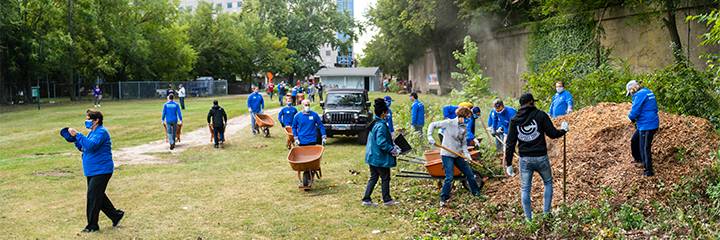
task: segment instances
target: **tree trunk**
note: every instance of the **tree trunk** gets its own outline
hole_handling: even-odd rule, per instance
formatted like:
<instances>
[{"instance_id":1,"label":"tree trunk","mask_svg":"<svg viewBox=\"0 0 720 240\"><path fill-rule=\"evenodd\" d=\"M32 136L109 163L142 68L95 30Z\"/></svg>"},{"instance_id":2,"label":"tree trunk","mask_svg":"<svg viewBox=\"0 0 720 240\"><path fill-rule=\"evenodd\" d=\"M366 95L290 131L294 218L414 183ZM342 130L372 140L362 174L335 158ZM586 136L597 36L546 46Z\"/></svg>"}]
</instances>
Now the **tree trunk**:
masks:
<instances>
[{"instance_id":1,"label":"tree trunk","mask_svg":"<svg viewBox=\"0 0 720 240\"><path fill-rule=\"evenodd\" d=\"M680 63L685 60L684 56L682 52L682 45L676 23L676 17L675 12L676 8L674 0L665 0L664 3L665 3L666 17L662 19L667 29L670 36L671 42L671 48L673 56L675 59L676 63Z\"/></svg>"}]
</instances>

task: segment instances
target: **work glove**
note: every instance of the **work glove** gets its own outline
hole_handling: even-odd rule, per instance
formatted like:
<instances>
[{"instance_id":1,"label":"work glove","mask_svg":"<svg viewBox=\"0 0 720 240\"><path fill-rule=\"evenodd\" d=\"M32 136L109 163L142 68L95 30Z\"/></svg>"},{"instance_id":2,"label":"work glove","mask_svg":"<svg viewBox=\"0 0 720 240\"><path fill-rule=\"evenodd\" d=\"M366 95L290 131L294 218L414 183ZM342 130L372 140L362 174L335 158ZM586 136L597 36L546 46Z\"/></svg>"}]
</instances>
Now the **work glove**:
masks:
<instances>
[{"instance_id":1,"label":"work glove","mask_svg":"<svg viewBox=\"0 0 720 240\"><path fill-rule=\"evenodd\" d=\"M501 135L505 133L504 132L503 128L498 128L496 132L495 130L495 134L497 135Z\"/></svg>"},{"instance_id":2,"label":"work glove","mask_svg":"<svg viewBox=\"0 0 720 240\"><path fill-rule=\"evenodd\" d=\"M561 124L561 128L559 129L566 131L564 132L569 132L569 124L567 122L563 121Z\"/></svg>"},{"instance_id":3,"label":"work glove","mask_svg":"<svg viewBox=\"0 0 720 240\"><path fill-rule=\"evenodd\" d=\"M181 124L183 123L181 119L179 122L178 120L178 125L183 125Z\"/></svg>"},{"instance_id":4,"label":"work glove","mask_svg":"<svg viewBox=\"0 0 720 240\"><path fill-rule=\"evenodd\" d=\"M326 145L327 138L325 137L327 136L323 136L322 138L322 142L321 140L323 146Z\"/></svg>"},{"instance_id":5,"label":"work glove","mask_svg":"<svg viewBox=\"0 0 720 240\"><path fill-rule=\"evenodd\" d=\"M515 176L514 170L512 166L511 164L511 166L507 166L506 169L506 174L511 177Z\"/></svg>"},{"instance_id":6,"label":"work glove","mask_svg":"<svg viewBox=\"0 0 720 240\"><path fill-rule=\"evenodd\" d=\"M472 157L470 153L469 152L465 152L464 155L465 159L469 161L470 159L471 161Z\"/></svg>"},{"instance_id":7,"label":"work glove","mask_svg":"<svg viewBox=\"0 0 720 240\"><path fill-rule=\"evenodd\" d=\"M395 145L394 145L393 149L391 151L391 155L395 157L396 157L400 154L401 150L399 146Z\"/></svg>"},{"instance_id":8,"label":"work glove","mask_svg":"<svg viewBox=\"0 0 720 240\"><path fill-rule=\"evenodd\" d=\"M299 145L300 143L299 139L296 137L294 139L294 143L295 145Z\"/></svg>"},{"instance_id":9,"label":"work glove","mask_svg":"<svg viewBox=\"0 0 720 240\"><path fill-rule=\"evenodd\" d=\"M494 134L493 128L492 127L488 127L485 129L489 132Z\"/></svg>"},{"instance_id":10,"label":"work glove","mask_svg":"<svg viewBox=\"0 0 720 240\"><path fill-rule=\"evenodd\" d=\"M435 141L433 137L429 136L428 139L429 144L431 145L435 145L436 142Z\"/></svg>"},{"instance_id":11,"label":"work glove","mask_svg":"<svg viewBox=\"0 0 720 240\"><path fill-rule=\"evenodd\" d=\"M248 108L248 113L251 113L252 111L252 109L250 108Z\"/></svg>"},{"instance_id":12,"label":"work glove","mask_svg":"<svg viewBox=\"0 0 720 240\"><path fill-rule=\"evenodd\" d=\"M477 148L481 148L481 146L479 141L476 137L475 139L473 139L474 144Z\"/></svg>"}]
</instances>

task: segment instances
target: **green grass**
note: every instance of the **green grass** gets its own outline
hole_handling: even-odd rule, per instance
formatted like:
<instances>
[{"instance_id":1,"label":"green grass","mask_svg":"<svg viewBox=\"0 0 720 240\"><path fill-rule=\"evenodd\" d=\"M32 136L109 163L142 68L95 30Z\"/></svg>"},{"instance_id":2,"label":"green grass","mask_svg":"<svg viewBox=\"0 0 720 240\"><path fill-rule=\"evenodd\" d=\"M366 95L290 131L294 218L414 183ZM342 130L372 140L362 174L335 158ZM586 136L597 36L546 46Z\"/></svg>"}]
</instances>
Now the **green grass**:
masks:
<instances>
[{"instance_id":1,"label":"green grass","mask_svg":"<svg viewBox=\"0 0 720 240\"><path fill-rule=\"evenodd\" d=\"M243 134L230 138L226 149L216 150L207 145L190 149L177 155L166 155L162 157L176 157L181 161L175 164L122 166L116 169L107 191L116 206L126 211L126 218L118 229L111 229L109 220L101 214L101 233L91 235L79 235L83 238L125 239L130 238L161 239L196 238L210 239L285 238L294 239L321 238L346 239L369 238L399 238L413 235L414 228L398 208L362 208L360 202L367 177L367 167L364 163L364 146L355 145L352 138L331 139L323 159L323 178L316 183L316 189L310 192L302 192L297 189L296 173L291 170L286 158L285 137L279 128L273 128L271 139ZM57 131L64 126L80 128L88 103L83 102L55 107L47 107L38 111L31 108L0 114L2 126L0 165L0 223L4 237L11 238L65 239L74 237L85 224L85 179L82 175L80 153L58 136ZM159 122L162 100L141 100L143 101L106 102L101 109L105 114L105 124L110 130L115 148L139 144L163 138ZM186 128L193 129L203 126L211 98L188 100L188 108L184 113ZM243 98L231 96L220 100L231 116L236 116L246 110ZM351 175L349 169L361 171L361 175ZM379 234L372 234L373 230L381 230ZM394 189L395 196L402 194Z\"/></svg>"}]
</instances>

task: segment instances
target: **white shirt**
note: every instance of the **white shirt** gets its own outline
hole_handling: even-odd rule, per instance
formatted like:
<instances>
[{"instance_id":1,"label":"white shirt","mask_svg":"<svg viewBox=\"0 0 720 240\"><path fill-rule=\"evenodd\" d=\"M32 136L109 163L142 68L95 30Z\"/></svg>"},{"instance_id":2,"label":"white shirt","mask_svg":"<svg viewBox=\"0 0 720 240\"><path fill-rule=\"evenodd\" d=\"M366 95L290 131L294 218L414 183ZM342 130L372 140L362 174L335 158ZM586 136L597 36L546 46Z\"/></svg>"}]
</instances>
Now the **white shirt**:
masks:
<instances>
[{"instance_id":1,"label":"white shirt","mask_svg":"<svg viewBox=\"0 0 720 240\"><path fill-rule=\"evenodd\" d=\"M178 92L178 97L186 97L186 95L185 88L183 87L179 89Z\"/></svg>"}]
</instances>

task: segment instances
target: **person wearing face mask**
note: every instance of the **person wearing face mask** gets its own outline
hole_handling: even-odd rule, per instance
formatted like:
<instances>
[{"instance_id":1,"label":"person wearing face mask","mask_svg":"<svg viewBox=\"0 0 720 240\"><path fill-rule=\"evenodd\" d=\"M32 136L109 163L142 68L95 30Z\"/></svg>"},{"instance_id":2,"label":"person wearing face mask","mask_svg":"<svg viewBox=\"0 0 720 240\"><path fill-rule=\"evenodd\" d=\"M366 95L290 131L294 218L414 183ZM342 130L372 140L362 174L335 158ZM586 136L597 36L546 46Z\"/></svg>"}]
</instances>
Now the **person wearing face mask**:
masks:
<instances>
[{"instance_id":1,"label":"person wearing face mask","mask_svg":"<svg viewBox=\"0 0 720 240\"><path fill-rule=\"evenodd\" d=\"M278 115L278 119L282 127L291 126L295 115L299 112L298 111L292 104L292 100L288 95L286 98L285 96L286 103L286 107L282 108Z\"/></svg>"},{"instance_id":2,"label":"person wearing face mask","mask_svg":"<svg viewBox=\"0 0 720 240\"><path fill-rule=\"evenodd\" d=\"M497 154L501 154L503 153L505 137L509 131L509 126L511 119L515 116L516 112L515 108L505 106L502 100L496 98L493 102L494 109L490 110L487 125L487 129L495 139L496 151Z\"/></svg>"},{"instance_id":3,"label":"person wearing face mask","mask_svg":"<svg viewBox=\"0 0 720 240\"><path fill-rule=\"evenodd\" d=\"M416 132L421 133L424 126L425 120L425 108L422 102L420 101L419 101L417 93L414 92L410 94L410 99L413 103L412 102L411 113L411 124Z\"/></svg>"},{"instance_id":4,"label":"person wearing face mask","mask_svg":"<svg viewBox=\"0 0 720 240\"><path fill-rule=\"evenodd\" d=\"M386 96L382 99L385 101L387 107L387 111L388 111L385 118L387 125L392 136L393 133L394 135L394 128L393 124L392 111L390 108L392 101L393 101L391 97L390 96Z\"/></svg>"},{"instance_id":5,"label":"person wearing face mask","mask_svg":"<svg viewBox=\"0 0 720 240\"><path fill-rule=\"evenodd\" d=\"M369 127L368 139L366 145L365 162L369 165L370 175L362 201L362 206L378 206L372 202L371 195L376 184L379 178L383 180L381 186L382 194L382 199L385 206L390 206L398 204L392 198L390 194L390 168L396 167L396 158L400 152L400 148L394 144L388 125L386 121L389 110L388 106L386 105L387 99L378 98L374 100L374 110L375 116Z\"/></svg>"},{"instance_id":6,"label":"person wearing face mask","mask_svg":"<svg viewBox=\"0 0 720 240\"><path fill-rule=\"evenodd\" d=\"M555 82L556 92L553 97L550 105L549 112L551 118L555 118L571 113L573 110L573 104L574 104L572 95L569 91L565 90L564 82L560 81Z\"/></svg>"},{"instance_id":7,"label":"person wearing face mask","mask_svg":"<svg viewBox=\"0 0 720 240\"><path fill-rule=\"evenodd\" d=\"M299 89L298 86L294 86L291 90L291 99L292 97L293 106L297 105L298 98L297 100L297 98Z\"/></svg>"},{"instance_id":8,"label":"person wearing face mask","mask_svg":"<svg viewBox=\"0 0 720 240\"><path fill-rule=\"evenodd\" d=\"M476 121L480 116L481 112L479 107L472 107L471 109L472 115L471 113L470 117L466 118L467 132L467 145L470 146L480 146L480 143L475 134L476 126Z\"/></svg>"},{"instance_id":9,"label":"person wearing face mask","mask_svg":"<svg viewBox=\"0 0 720 240\"><path fill-rule=\"evenodd\" d=\"M306 99L301 102L303 107L302 111L296 114L293 119L292 128L295 144L299 146L314 145L318 145L317 136L318 130L322 137L321 142L322 146L326 144L326 131L319 115L310 109L310 101Z\"/></svg>"},{"instance_id":10,"label":"person wearing face mask","mask_svg":"<svg viewBox=\"0 0 720 240\"><path fill-rule=\"evenodd\" d=\"M88 110L86 114L85 127L91 131L86 135L72 128L68 128L68 132L77 149L82 152L82 160L83 172L86 177L88 189L87 194L86 211L87 225L81 232L95 232L99 230L98 220L100 210L112 221L112 226L116 227L124 216L124 211L115 208L105 192L109 181L113 173L114 167L111 150L112 146L112 142L108 131L103 125L103 114L99 111Z\"/></svg>"},{"instance_id":11,"label":"person wearing face mask","mask_svg":"<svg viewBox=\"0 0 720 240\"><path fill-rule=\"evenodd\" d=\"M472 113L470 109L462 107L456 110L457 117L452 119L448 119L431 123L427 131L428 142L432 145L436 143L433 137L433 134L436 128L443 129L445 135L441 142L443 146L458 153L462 153L466 159L470 159L470 154L466 145L466 133L467 129L464 119L469 117ZM450 196L453 181L454 169L455 165L465 176L472 194L476 196L480 196L480 191L476 181L474 173L462 156L458 156L442 148L440 153L445 174L445 178L442 187L440 198L440 206L445 207Z\"/></svg>"},{"instance_id":12,"label":"person wearing face mask","mask_svg":"<svg viewBox=\"0 0 720 240\"><path fill-rule=\"evenodd\" d=\"M255 121L255 115L262 112L264 108L264 100L262 96L259 92L259 88L256 86L252 86L253 93L251 93L248 97L247 103L248 111L251 115L250 117L251 121L251 125L253 136L260 132Z\"/></svg>"},{"instance_id":13,"label":"person wearing face mask","mask_svg":"<svg viewBox=\"0 0 720 240\"><path fill-rule=\"evenodd\" d=\"M521 107L515 116L510 122L505 151L506 175L511 176L515 175L512 164L516 144L518 146L519 158L519 167L521 176L521 202L527 221L532 220L531 195L533 173L537 172L541 177L544 185L544 202L543 209L544 213L549 213L551 209L553 193L553 183L552 170L547 152L546 136L555 139L561 137L567 133L569 129L567 122L562 122L559 130L555 128L550 117L544 112L535 107L535 100L532 94L526 93L521 96L519 100Z\"/></svg>"},{"instance_id":14,"label":"person wearing face mask","mask_svg":"<svg viewBox=\"0 0 720 240\"><path fill-rule=\"evenodd\" d=\"M628 115L629 120L636 124L636 130L631 139L631 152L636 166L640 168L644 168L644 176L654 176L654 171L652 165L652 158L651 153L653 138L659 127L659 121L657 101L653 92L647 88L643 87L633 79L626 84L626 96L632 95L632 105L631 110Z\"/></svg>"},{"instance_id":15,"label":"person wearing face mask","mask_svg":"<svg viewBox=\"0 0 720 240\"><path fill-rule=\"evenodd\" d=\"M284 82L284 80L277 85L278 97L279 95L278 100L281 106L283 103L283 99L285 99L286 95L286 86Z\"/></svg>"},{"instance_id":16,"label":"person wearing face mask","mask_svg":"<svg viewBox=\"0 0 720 240\"><path fill-rule=\"evenodd\" d=\"M170 150L173 150L175 148L175 144L178 125L182 125L182 117L181 108L174 100L174 95L172 94L168 96L168 101L164 104L161 118L162 122L165 127L167 135L166 136L166 140L170 145Z\"/></svg>"}]
</instances>

